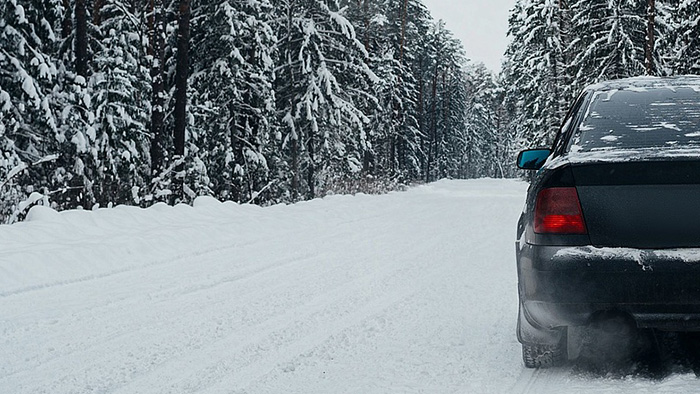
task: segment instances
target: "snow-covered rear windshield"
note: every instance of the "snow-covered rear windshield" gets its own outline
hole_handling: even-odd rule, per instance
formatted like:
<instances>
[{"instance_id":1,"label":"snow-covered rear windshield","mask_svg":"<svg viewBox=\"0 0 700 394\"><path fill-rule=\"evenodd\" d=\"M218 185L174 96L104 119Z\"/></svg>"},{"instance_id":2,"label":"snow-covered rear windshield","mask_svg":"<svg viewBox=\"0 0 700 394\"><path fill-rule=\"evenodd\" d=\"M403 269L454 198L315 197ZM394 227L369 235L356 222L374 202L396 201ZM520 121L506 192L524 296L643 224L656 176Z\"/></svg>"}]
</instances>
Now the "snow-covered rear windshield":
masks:
<instances>
[{"instance_id":1,"label":"snow-covered rear windshield","mask_svg":"<svg viewBox=\"0 0 700 394\"><path fill-rule=\"evenodd\" d=\"M579 131L569 147L569 152L587 152L604 150L649 148L656 147L666 148L700 147L700 89L689 87L673 87L640 88L596 92L579 127Z\"/></svg>"}]
</instances>

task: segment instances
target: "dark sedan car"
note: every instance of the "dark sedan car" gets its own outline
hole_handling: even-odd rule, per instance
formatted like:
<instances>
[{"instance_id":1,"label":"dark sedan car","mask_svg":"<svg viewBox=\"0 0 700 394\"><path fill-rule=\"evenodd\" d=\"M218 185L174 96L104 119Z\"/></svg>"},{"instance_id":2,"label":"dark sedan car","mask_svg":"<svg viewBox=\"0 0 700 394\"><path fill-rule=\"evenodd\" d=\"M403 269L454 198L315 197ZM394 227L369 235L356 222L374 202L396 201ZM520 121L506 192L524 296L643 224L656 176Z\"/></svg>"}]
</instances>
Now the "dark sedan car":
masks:
<instances>
[{"instance_id":1,"label":"dark sedan car","mask_svg":"<svg viewBox=\"0 0 700 394\"><path fill-rule=\"evenodd\" d=\"M518 156L518 167L535 171L527 196L526 205L518 224L516 246L520 304L517 331L526 367L545 367L565 359L571 331L611 316L628 321L634 327L673 331L700 331L700 77L687 76L674 78L634 78L600 83L586 88L570 110L551 148L525 151Z\"/></svg>"}]
</instances>

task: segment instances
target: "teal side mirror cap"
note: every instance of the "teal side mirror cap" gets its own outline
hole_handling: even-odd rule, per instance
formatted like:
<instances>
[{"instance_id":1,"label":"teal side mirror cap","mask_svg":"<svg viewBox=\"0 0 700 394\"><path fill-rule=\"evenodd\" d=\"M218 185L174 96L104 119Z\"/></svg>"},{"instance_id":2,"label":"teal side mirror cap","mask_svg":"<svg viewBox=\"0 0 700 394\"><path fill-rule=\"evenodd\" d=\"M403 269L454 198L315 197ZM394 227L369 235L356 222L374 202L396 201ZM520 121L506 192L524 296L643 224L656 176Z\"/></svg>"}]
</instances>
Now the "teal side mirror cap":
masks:
<instances>
[{"instance_id":1,"label":"teal side mirror cap","mask_svg":"<svg viewBox=\"0 0 700 394\"><path fill-rule=\"evenodd\" d=\"M544 164L551 153L551 150L547 149L535 149L531 150L526 150L519 153L517 160L517 164L518 168L528 170L539 170Z\"/></svg>"}]
</instances>

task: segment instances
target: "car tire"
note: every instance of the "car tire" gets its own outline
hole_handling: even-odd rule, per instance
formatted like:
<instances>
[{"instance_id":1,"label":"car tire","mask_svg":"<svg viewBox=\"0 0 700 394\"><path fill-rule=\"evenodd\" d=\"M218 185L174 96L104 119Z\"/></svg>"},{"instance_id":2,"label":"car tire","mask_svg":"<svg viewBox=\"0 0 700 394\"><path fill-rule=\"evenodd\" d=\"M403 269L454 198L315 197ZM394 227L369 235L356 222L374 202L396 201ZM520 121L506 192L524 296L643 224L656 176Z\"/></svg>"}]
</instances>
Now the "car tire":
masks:
<instances>
[{"instance_id":1,"label":"car tire","mask_svg":"<svg viewBox=\"0 0 700 394\"><path fill-rule=\"evenodd\" d=\"M547 368L562 365L566 359L566 349L562 344L554 345L546 345L524 344L522 346L522 354L525 367L530 368Z\"/></svg>"}]
</instances>

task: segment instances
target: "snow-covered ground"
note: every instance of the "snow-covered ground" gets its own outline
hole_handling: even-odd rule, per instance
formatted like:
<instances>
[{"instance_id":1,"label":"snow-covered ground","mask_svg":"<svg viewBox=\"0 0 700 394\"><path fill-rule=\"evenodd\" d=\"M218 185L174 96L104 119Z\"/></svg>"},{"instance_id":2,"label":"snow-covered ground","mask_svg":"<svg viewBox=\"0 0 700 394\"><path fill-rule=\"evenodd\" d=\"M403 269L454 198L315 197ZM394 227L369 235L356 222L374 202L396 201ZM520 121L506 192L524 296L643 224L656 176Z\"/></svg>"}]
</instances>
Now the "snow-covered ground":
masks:
<instances>
[{"instance_id":1,"label":"snow-covered ground","mask_svg":"<svg viewBox=\"0 0 700 394\"><path fill-rule=\"evenodd\" d=\"M194 207L156 206L146 210L123 207L92 212L76 211L60 213L35 207L26 223L0 227L0 393L459 393L546 392L695 392L698 382L694 374L671 373L658 381L640 376L592 376L572 366L540 371L523 369L519 347L514 334L517 305L514 245L515 224L523 203L526 184L517 181L477 180L473 181L444 181L385 196L338 196L293 205L262 208L198 199Z\"/></svg>"}]
</instances>

